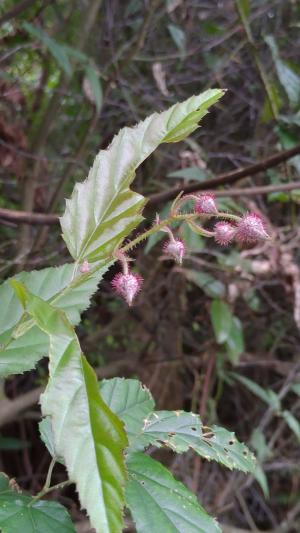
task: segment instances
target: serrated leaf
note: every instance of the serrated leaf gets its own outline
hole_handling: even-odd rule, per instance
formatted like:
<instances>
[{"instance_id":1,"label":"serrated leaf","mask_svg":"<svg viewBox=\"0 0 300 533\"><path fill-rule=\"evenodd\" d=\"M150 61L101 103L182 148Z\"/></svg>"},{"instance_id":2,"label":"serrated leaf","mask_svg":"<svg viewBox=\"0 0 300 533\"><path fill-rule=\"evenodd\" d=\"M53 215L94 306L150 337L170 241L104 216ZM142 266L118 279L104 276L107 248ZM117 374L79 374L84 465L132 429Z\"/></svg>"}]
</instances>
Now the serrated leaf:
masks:
<instances>
[{"instance_id":1,"label":"serrated leaf","mask_svg":"<svg viewBox=\"0 0 300 533\"><path fill-rule=\"evenodd\" d=\"M23 22L22 25L23 29L27 31L30 35L37 39L44 44L58 64L67 75L71 76L72 72L72 68L64 45L60 45L56 40L48 36L42 29L35 26L28 22Z\"/></svg>"},{"instance_id":2,"label":"serrated leaf","mask_svg":"<svg viewBox=\"0 0 300 533\"><path fill-rule=\"evenodd\" d=\"M227 341L229 337L232 326L232 314L230 308L227 303L223 302L222 300L216 299L211 303L210 310L210 315L216 339L219 344L221 344Z\"/></svg>"},{"instance_id":3,"label":"serrated leaf","mask_svg":"<svg viewBox=\"0 0 300 533\"><path fill-rule=\"evenodd\" d=\"M134 453L127 458L127 465L129 476L126 486L126 501L136 524L138 533L152 533L156 532L173 533L222 533L216 521L206 513L195 497L182 483L178 482L164 466L150 457L140 453Z\"/></svg>"},{"instance_id":4,"label":"serrated leaf","mask_svg":"<svg viewBox=\"0 0 300 533\"><path fill-rule=\"evenodd\" d=\"M199 415L182 411L152 411L154 406L152 397L144 390L138 381L117 378L105 381L101 394L112 410L124 421L129 439L128 453L140 451L151 445L158 447L166 446L178 453L182 453L191 449L202 456L209 460L215 460L230 468L236 468L246 472L254 470L255 464L254 457L245 445L237 441L235 435L222 428L215 426L206 429L205 433L202 432L202 425ZM137 409L133 406L137 400Z\"/></svg>"},{"instance_id":5,"label":"serrated leaf","mask_svg":"<svg viewBox=\"0 0 300 533\"><path fill-rule=\"evenodd\" d=\"M58 533L75 533L75 528L66 509L60 504L54 501L40 500L35 501L30 497L23 494L12 489L9 484L9 479L2 473L0 473L0 527L2 533Z\"/></svg>"},{"instance_id":6,"label":"serrated leaf","mask_svg":"<svg viewBox=\"0 0 300 533\"><path fill-rule=\"evenodd\" d=\"M88 307L91 295L96 291L99 282L106 271L109 265L101 268L94 274L79 275L73 281L74 264L66 264L57 268L51 267L39 271L23 272L8 280L0 286L0 303L7 312L0 314L0 377L5 377L11 374L21 373L34 368L39 359L48 354L49 346L48 336L36 327L31 319L26 319L23 308L11 286L11 279L15 279L25 284L29 291L43 299L51 302L61 309L65 311L72 324L76 325L80 319L80 313Z\"/></svg>"},{"instance_id":7,"label":"serrated leaf","mask_svg":"<svg viewBox=\"0 0 300 533\"><path fill-rule=\"evenodd\" d=\"M199 416L192 413L181 411L155 411L148 416L143 422L143 428L129 439L129 452L143 450L151 444L157 447L166 446L179 453L185 452L191 447L193 442L196 445L198 441L202 436L202 424Z\"/></svg>"},{"instance_id":8,"label":"serrated leaf","mask_svg":"<svg viewBox=\"0 0 300 533\"><path fill-rule=\"evenodd\" d=\"M220 427L213 425L206 437L204 434L197 447L192 447L195 451L207 459L216 461L231 469L235 468L243 471L244 472L253 472L256 466L256 461L254 456L246 446L237 440L234 433Z\"/></svg>"},{"instance_id":9,"label":"serrated leaf","mask_svg":"<svg viewBox=\"0 0 300 533\"><path fill-rule=\"evenodd\" d=\"M141 431L144 425L144 421L153 410L155 405L150 391L137 380L133 379L115 378L107 380L103 380L99 383L101 395L103 399L113 412L119 416L125 425L127 435L129 440Z\"/></svg>"},{"instance_id":10,"label":"serrated leaf","mask_svg":"<svg viewBox=\"0 0 300 533\"><path fill-rule=\"evenodd\" d=\"M70 480L76 483L81 504L87 510L92 525L98 533L119 533L122 529L122 509L124 502L123 488L126 476L123 460L123 450L128 445L121 421L107 406L100 395L96 376L81 351L78 339L65 314L28 292L24 286L15 281L13 286L18 287L19 294L23 290L23 297L26 301L26 309L36 322L38 327L48 335L50 340L49 363L49 381L46 389L41 398L42 416L50 416L52 427L56 454L64 459Z\"/></svg>"},{"instance_id":11,"label":"serrated leaf","mask_svg":"<svg viewBox=\"0 0 300 533\"><path fill-rule=\"evenodd\" d=\"M78 262L86 259L90 262L110 257L116 247L142 220L141 211L145 203L145 198L130 189L137 167L163 142L176 142L184 138L198 127L198 122L207 112L208 107L214 103L223 95L223 91L216 89L207 91L198 96L194 96L182 103L176 104L165 112L153 114L135 127L122 129L114 139L107 150L101 150L97 156L86 180L82 183L76 184L70 199L66 201L66 209L64 215L60 218L63 233L63 237L73 258Z\"/></svg>"}]
</instances>

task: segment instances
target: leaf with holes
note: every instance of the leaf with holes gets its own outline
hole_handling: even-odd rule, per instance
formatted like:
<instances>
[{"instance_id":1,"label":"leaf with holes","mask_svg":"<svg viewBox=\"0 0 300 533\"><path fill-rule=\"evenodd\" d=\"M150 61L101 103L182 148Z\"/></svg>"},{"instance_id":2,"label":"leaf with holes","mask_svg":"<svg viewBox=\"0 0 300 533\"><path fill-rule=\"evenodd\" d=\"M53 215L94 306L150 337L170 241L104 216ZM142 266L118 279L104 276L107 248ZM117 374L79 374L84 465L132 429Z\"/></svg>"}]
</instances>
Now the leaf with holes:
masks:
<instances>
[{"instance_id":1,"label":"leaf with holes","mask_svg":"<svg viewBox=\"0 0 300 533\"><path fill-rule=\"evenodd\" d=\"M66 509L60 504L54 501L40 500L35 500L12 488L6 475L0 472L0 528L2 533L58 533L75 533L75 528Z\"/></svg>"},{"instance_id":2,"label":"leaf with holes","mask_svg":"<svg viewBox=\"0 0 300 533\"><path fill-rule=\"evenodd\" d=\"M136 380L115 378L110 380L106 380L100 384L101 395L108 405L124 422L129 440L128 453L140 451L152 445L159 447L165 446L178 453L183 453L190 449L209 460L214 460L230 468L236 468L245 472L252 471L255 467L255 458L244 444L238 442L234 434L216 426L212 428L205 428L205 433L199 415L182 411L153 411L154 403L151 394Z\"/></svg>"},{"instance_id":3,"label":"leaf with holes","mask_svg":"<svg viewBox=\"0 0 300 533\"><path fill-rule=\"evenodd\" d=\"M11 374L16 374L32 369L41 358L48 354L49 348L49 340L47 335L36 327L31 319L26 318L24 311L11 286L11 279L0 285L0 302L7 312L0 314L0 377L5 377ZM101 268L93 274L80 274L72 280L74 269L74 264L66 264L56 268L51 267L39 271L23 272L12 278L25 284L29 291L41 298L52 303L57 307L65 311L67 316L74 326L80 321L80 313L88 307L91 295L97 290L97 286L109 265Z\"/></svg>"},{"instance_id":4,"label":"leaf with holes","mask_svg":"<svg viewBox=\"0 0 300 533\"><path fill-rule=\"evenodd\" d=\"M127 465L129 476L126 486L126 501L135 522L138 533L152 533L156 532L173 533L222 533L216 521L208 515L204 508L199 504L196 498L182 483L178 482L164 466L150 457L140 453L132 453L127 460Z\"/></svg>"},{"instance_id":5,"label":"leaf with holes","mask_svg":"<svg viewBox=\"0 0 300 533\"><path fill-rule=\"evenodd\" d=\"M121 531L123 522L122 511L124 500L125 469L122 452L127 445L127 439L121 422L105 403L100 395L96 376L81 351L78 339L65 314L28 292L24 286L15 280L13 285L18 297L39 328L49 336L50 345L49 356L49 381L45 391L41 397L42 416L50 416L53 434L55 453L64 460L70 480L76 483L81 504L87 510L92 525L98 533L117 533Z\"/></svg>"},{"instance_id":6,"label":"leaf with holes","mask_svg":"<svg viewBox=\"0 0 300 533\"><path fill-rule=\"evenodd\" d=\"M129 439L129 452L143 450L151 444L159 447L164 446L169 447L178 453L187 451L192 445L192 443L196 444L202 436L202 426L200 417L192 413L181 411L157 411L150 414L144 421L143 427L141 431Z\"/></svg>"},{"instance_id":7,"label":"leaf with holes","mask_svg":"<svg viewBox=\"0 0 300 533\"><path fill-rule=\"evenodd\" d=\"M213 89L192 97L181 103L176 104L166 111L153 114L134 127L122 129L114 139L107 150L101 150L97 156L86 180L82 183L76 184L70 199L66 201L66 207L64 215L60 219L64 239L72 256L78 263L86 259L91 262L110 257L113 251L123 240L142 220L141 212L145 202L145 198L131 190L130 186L135 176L135 171L148 156L162 143L172 143L183 139L196 129L201 118L207 113L207 109L223 95L224 91L217 89Z\"/></svg>"}]
</instances>

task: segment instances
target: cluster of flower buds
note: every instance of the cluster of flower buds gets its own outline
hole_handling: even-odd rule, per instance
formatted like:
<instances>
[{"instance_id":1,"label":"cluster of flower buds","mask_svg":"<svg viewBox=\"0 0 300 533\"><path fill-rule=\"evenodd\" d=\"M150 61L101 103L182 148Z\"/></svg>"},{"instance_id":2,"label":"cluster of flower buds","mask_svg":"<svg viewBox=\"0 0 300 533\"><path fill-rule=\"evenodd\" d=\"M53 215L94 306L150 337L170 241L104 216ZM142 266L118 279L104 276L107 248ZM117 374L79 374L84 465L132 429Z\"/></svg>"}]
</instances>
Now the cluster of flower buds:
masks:
<instances>
[{"instance_id":1,"label":"cluster of flower buds","mask_svg":"<svg viewBox=\"0 0 300 533\"><path fill-rule=\"evenodd\" d=\"M190 227L199 233L209 237L213 237L218 244L224 246L235 240L241 243L248 243L253 244L261 240L265 240L269 238L263 218L257 213L247 213L241 217L236 215L230 215L226 213L219 212L216 204L214 195L209 193L204 193L197 195L190 194L176 199L172 207L171 214L175 220L178 215L181 220L185 220L185 216L178 213L179 207L188 200L193 199L195 203L194 208L194 212L186 215L186 220L190 223ZM129 259L120 249L115 255L122 265L122 272L115 275L112 281L112 285L116 293L123 297L130 307L134 299L140 290L143 280L141 276L129 270ZM175 236L169 226L162 224L157 215L156 220L157 231L162 231L168 234L168 239L164 244L163 251L166 256L174 260L181 265L186 251L186 246L183 240ZM211 232L197 225L194 221L198 216L207 218L216 217L220 219L214 226ZM80 272L87 272L87 266L83 264ZM193 217L192 222L189 217Z\"/></svg>"}]
</instances>

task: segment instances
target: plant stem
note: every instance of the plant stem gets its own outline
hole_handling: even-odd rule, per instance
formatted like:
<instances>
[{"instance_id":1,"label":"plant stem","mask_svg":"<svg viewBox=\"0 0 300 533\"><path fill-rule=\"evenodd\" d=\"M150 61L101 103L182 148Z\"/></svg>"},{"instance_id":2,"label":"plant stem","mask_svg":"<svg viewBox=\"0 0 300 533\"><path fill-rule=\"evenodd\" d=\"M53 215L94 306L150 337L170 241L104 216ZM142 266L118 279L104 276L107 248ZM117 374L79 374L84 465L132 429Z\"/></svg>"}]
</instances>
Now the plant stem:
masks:
<instances>
[{"instance_id":1,"label":"plant stem","mask_svg":"<svg viewBox=\"0 0 300 533\"><path fill-rule=\"evenodd\" d=\"M58 490L63 488L73 483L71 480L66 480L64 481L59 483L55 485L51 486L46 489L47 488L43 488L36 496L35 495L29 503L28 505L29 507L31 506L37 501L50 492L54 490Z\"/></svg>"}]
</instances>

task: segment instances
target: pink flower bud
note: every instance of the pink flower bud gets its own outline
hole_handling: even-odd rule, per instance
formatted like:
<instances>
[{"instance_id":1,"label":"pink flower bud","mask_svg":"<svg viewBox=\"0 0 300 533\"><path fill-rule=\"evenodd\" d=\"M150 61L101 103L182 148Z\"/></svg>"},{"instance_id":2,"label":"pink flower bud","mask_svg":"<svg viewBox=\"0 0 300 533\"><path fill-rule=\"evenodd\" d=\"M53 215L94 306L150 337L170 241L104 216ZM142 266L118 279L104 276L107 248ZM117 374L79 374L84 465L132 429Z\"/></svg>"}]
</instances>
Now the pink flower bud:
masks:
<instances>
[{"instance_id":1,"label":"pink flower bud","mask_svg":"<svg viewBox=\"0 0 300 533\"><path fill-rule=\"evenodd\" d=\"M85 259L80 267L80 272L82 273L86 273L90 272L90 266L87 260L86 261Z\"/></svg>"},{"instance_id":2,"label":"pink flower bud","mask_svg":"<svg viewBox=\"0 0 300 533\"><path fill-rule=\"evenodd\" d=\"M140 291L143 279L140 275L128 272L130 273L118 273L113 279L111 283L115 291L124 298L129 306L131 306L134 299L139 291Z\"/></svg>"},{"instance_id":3,"label":"pink flower bud","mask_svg":"<svg viewBox=\"0 0 300 533\"><path fill-rule=\"evenodd\" d=\"M237 225L236 239L241 242L250 243L254 243L260 240L264 240L269 238L269 236L265 229L265 225L263 219L259 214L253 213L249 213L244 215Z\"/></svg>"},{"instance_id":4,"label":"pink flower bud","mask_svg":"<svg viewBox=\"0 0 300 533\"><path fill-rule=\"evenodd\" d=\"M230 223L224 221L220 221L215 225L214 229L215 239L218 244L224 246L228 244L232 241L236 234L237 230L236 226Z\"/></svg>"},{"instance_id":5,"label":"pink flower bud","mask_svg":"<svg viewBox=\"0 0 300 533\"><path fill-rule=\"evenodd\" d=\"M203 193L198 196L196 201L195 208L196 213L205 214L217 214L218 210L215 202L215 198L213 194L207 193Z\"/></svg>"},{"instance_id":6,"label":"pink flower bud","mask_svg":"<svg viewBox=\"0 0 300 533\"><path fill-rule=\"evenodd\" d=\"M177 263L181 264L186 251L186 247L184 242L180 239L172 239L165 243L163 249L164 253L174 259Z\"/></svg>"}]
</instances>

